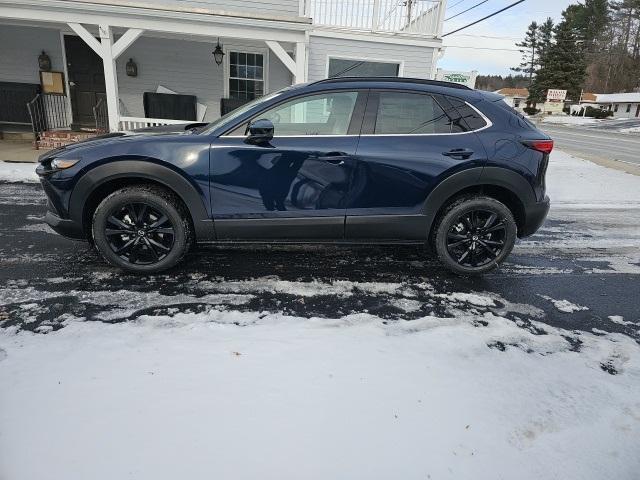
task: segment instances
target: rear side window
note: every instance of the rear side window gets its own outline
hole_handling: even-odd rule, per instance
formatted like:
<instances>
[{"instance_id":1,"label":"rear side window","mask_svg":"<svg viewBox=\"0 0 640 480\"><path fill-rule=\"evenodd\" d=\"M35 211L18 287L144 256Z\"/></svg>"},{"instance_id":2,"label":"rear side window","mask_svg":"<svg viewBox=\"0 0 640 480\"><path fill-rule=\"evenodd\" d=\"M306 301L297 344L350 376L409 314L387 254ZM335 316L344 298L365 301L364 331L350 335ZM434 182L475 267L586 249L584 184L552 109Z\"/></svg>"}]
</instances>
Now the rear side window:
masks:
<instances>
[{"instance_id":1,"label":"rear side window","mask_svg":"<svg viewBox=\"0 0 640 480\"><path fill-rule=\"evenodd\" d=\"M505 102L505 101L501 99L493 103L496 105L512 114L516 118L519 125L523 128L535 129L536 127L520 113L512 107Z\"/></svg>"},{"instance_id":2,"label":"rear side window","mask_svg":"<svg viewBox=\"0 0 640 480\"><path fill-rule=\"evenodd\" d=\"M448 96L447 99L456 109L459 113L462 119L467 126L469 130L478 130L485 127L487 123L483 117L473 108L463 101L457 98Z\"/></svg>"},{"instance_id":3,"label":"rear side window","mask_svg":"<svg viewBox=\"0 0 640 480\"><path fill-rule=\"evenodd\" d=\"M418 93L398 92L380 92L374 134L424 134L451 133L451 123L449 118L432 96Z\"/></svg>"}]
</instances>

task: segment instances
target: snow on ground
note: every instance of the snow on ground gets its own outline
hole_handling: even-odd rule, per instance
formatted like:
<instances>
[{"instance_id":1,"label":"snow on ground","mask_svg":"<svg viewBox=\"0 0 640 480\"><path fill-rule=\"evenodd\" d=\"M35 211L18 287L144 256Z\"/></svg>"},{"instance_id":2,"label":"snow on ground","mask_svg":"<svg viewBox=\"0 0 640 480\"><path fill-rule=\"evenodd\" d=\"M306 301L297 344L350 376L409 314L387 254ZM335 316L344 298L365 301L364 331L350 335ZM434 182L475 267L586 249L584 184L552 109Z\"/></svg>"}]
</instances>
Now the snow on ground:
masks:
<instances>
[{"instance_id":1,"label":"snow on ground","mask_svg":"<svg viewBox=\"0 0 640 480\"><path fill-rule=\"evenodd\" d=\"M597 119L589 117L576 116L564 115L550 115L542 118L541 123L553 124L574 125L594 125L603 121L602 119Z\"/></svg>"},{"instance_id":2,"label":"snow on ground","mask_svg":"<svg viewBox=\"0 0 640 480\"><path fill-rule=\"evenodd\" d=\"M640 127L630 127L632 128L628 128L620 129L619 132L622 133L631 134L635 134L640 133Z\"/></svg>"},{"instance_id":3,"label":"snow on ground","mask_svg":"<svg viewBox=\"0 0 640 480\"><path fill-rule=\"evenodd\" d=\"M364 314L335 319L289 317L276 314L211 310L203 313L140 317L136 322L110 325L70 320L66 328L46 335L1 333L0 385L10 385L0 399L0 468L9 479L93 479L134 478L155 479L190 478L421 479L430 478L483 479L494 478L633 479L640 467L637 445L640 430L640 347L623 335L578 334L538 324L529 331L498 315L441 318L426 317L413 321L386 321Z\"/></svg>"},{"instance_id":4,"label":"snow on ground","mask_svg":"<svg viewBox=\"0 0 640 480\"><path fill-rule=\"evenodd\" d=\"M640 190L640 177L620 171L611 169L570 155L559 150L555 150L551 156L547 174L547 192L552 201L552 205L567 208L573 206L580 209L591 208L609 208L616 207L623 208L631 206L640 207L640 198L637 194Z\"/></svg>"},{"instance_id":5,"label":"snow on ground","mask_svg":"<svg viewBox=\"0 0 640 480\"><path fill-rule=\"evenodd\" d=\"M34 183L39 181L35 172L36 164L32 163L17 163L0 161L0 181L13 182L23 182Z\"/></svg>"}]
</instances>

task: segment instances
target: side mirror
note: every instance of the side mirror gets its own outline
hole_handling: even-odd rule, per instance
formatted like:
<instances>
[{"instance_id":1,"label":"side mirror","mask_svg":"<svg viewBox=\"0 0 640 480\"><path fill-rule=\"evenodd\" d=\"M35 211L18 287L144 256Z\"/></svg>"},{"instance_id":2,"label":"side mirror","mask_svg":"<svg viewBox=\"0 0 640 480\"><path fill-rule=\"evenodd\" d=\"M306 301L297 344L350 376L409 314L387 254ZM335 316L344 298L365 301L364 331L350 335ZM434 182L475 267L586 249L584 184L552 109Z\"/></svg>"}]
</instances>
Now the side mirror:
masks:
<instances>
[{"instance_id":1,"label":"side mirror","mask_svg":"<svg viewBox=\"0 0 640 480\"><path fill-rule=\"evenodd\" d=\"M274 125L270 120L266 119L259 119L249 124L248 129L249 133L246 139L247 143L255 144L266 143L270 142L273 138L274 132Z\"/></svg>"}]
</instances>

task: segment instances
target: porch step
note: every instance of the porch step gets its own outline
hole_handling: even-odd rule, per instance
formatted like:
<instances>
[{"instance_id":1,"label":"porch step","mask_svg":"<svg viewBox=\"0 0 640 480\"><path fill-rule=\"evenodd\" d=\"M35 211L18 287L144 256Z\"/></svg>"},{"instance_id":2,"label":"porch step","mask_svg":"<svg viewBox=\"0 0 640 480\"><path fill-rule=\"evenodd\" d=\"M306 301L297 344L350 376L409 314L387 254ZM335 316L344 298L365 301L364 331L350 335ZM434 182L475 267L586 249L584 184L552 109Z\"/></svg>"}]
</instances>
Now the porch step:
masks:
<instances>
[{"instance_id":1,"label":"porch step","mask_svg":"<svg viewBox=\"0 0 640 480\"><path fill-rule=\"evenodd\" d=\"M91 138L97 135L95 132L81 132L61 130L55 130L53 131L48 131L44 132L40 135L40 139L34 145L35 149L43 148L52 149L57 148Z\"/></svg>"}]
</instances>

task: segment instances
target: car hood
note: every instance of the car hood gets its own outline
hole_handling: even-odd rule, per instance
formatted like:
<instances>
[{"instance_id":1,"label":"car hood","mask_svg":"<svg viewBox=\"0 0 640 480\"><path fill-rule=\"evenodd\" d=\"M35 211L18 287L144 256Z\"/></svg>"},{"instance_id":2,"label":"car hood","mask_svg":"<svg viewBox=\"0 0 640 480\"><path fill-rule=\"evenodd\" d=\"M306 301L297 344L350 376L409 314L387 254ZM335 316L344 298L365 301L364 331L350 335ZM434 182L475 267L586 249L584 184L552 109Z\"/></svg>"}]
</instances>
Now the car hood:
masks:
<instances>
[{"instance_id":1,"label":"car hood","mask_svg":"<svg viewBox=\"0 0 640 480\"><path fill-rule=\"evenodd\" d=\"M121 141L125 139L139 138L164 135L186 135L195 133L196 128L207 125L206 123L195 123L191 122L171 125L167 125L110 133L93 137L66 145L47 152L39 157L40 163L53 157L89 147L93 147L102 145L116 141Z\"/></svg>"}]
</instances>

